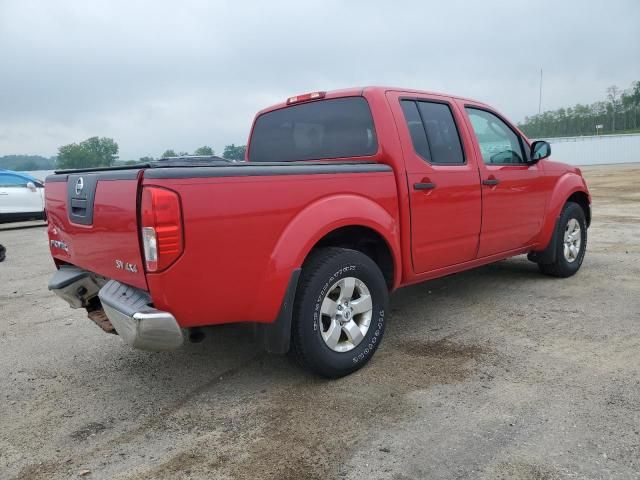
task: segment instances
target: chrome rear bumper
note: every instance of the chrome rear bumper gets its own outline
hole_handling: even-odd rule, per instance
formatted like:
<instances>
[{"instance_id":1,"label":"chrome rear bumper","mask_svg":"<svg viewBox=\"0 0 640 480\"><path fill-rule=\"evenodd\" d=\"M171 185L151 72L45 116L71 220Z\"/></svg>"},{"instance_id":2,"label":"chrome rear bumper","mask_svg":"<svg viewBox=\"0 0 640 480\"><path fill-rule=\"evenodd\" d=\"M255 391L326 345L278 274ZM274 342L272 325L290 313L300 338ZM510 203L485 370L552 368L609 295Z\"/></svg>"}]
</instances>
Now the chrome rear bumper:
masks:
<instances>
[{"instance_id":1,"label":"chrome rear bumper","mask_svg":"<svg viewBox=\"0 0 640 480\"><path fill-rule=\"evenodd\" d=\"M171 313L151 308L152 300L147 292L112 280L108 280L76 267L67 266L57 271L49 282L49 289L65 300L74 308L90 307L94 303L93 299L97 294L104 312L115 329L125 342L135 348L154 351L171 350L180 347L184 341L182 331L175 318Z\"/></svg>"},{"instance_id":2,"label":"chrome rear bumper","mask_svg":"<svg viewBox=\"0 0 640 480\"><path fill-rule=\"evenodd\" d=\"M149 306L151 299L147 293L141 290L110 280L100 291L98 295L105 312L118 333L126 343L138 349L157 351L175 349L181 346L183 342L183 334L174 316L168 312L161 311Z\"/></svg>"},{"instance_id":3,"label":"chrome rear bumper","mask_svg":"<svg viewBox=\"0 0 640 480\"><path fill-rule=\"evenodd\" d=\"M63 299L73 308L83 308L88 306L91 299L97 295L101 287L105 285L107 279L93 274L85 270L69 265L65 265L55 272L49 281L48 288L50 290Z\"/></svg>"}]
</instances>

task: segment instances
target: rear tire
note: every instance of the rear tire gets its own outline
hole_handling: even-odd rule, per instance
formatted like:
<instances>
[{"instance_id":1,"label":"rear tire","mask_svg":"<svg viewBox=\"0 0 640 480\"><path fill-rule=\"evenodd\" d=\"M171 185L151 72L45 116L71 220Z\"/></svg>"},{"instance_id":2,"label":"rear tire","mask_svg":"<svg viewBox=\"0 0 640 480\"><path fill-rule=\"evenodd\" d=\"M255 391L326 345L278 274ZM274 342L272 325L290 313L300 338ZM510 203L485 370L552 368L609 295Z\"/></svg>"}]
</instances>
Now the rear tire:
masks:
<instances>
[{"instance_id":1,"label":"rear tire","mask_svg":"<svg viewBox=\"0 0 640 480\"><path fill-rule=\"evenodd\" d=\"M292 351L302 366L324 377L337 378L350 374L363 366L371 359L383 337L386 313L388 309L388 289L380 268L367 256L355 250L330 247L314 251L303 267L294 305L292 333Z\"/></svg>"},{"instance_id":2,"label":"rear tire","mask_svg":"<svg viewBox=\"0 0 640 480\"><path fill-rule=\"evenodd\" d=\"M564 278L574 275L580 268L585 255L587 242L587 227L585 214L582 208L579 204L572 202L567 202L564 207L559 219L557 227L554 233L556 242L555 262L546 264L539 263L539 268L542 273L547 275Z\"/></svg>"}]
</instances>

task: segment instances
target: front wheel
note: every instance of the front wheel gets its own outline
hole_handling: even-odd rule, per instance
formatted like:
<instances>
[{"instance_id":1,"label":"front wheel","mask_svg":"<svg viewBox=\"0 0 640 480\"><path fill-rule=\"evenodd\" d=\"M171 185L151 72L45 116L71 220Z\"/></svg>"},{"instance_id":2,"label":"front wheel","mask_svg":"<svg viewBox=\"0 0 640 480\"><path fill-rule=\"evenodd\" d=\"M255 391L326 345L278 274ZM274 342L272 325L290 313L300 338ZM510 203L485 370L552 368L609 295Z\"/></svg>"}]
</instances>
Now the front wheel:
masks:
<instances>
[{"instance_id":1,"label":"front wheel","mask_svg":"<svg viewBox=\"0 0 640 480\"><path fill-rule=\"evenodd\" d=\"M567 202L563 209L555 232L556 238L556 243L555 262L548 264L539 263L540 271L545 274L558 277L568 277L573 275L579 270L585 256L587 240L587 227L585 214L581 206L573 202Z\"/></svg>"},{"instance_id":2,"label":"front wheel","mask_svg":"<svg viewBox=\"0 0 640 480\"><path fill-rule=\"evenodd\" d=\"M388 292L386 282L378 266L367 256L355 250L334 247L317 249L304 265L295 301L292 336L293 350L301 365L318 374L330 378L342 377L360 368L370 360L382 339L385 326L385 317L388 307Z\"/></svg>"}]
</instances>

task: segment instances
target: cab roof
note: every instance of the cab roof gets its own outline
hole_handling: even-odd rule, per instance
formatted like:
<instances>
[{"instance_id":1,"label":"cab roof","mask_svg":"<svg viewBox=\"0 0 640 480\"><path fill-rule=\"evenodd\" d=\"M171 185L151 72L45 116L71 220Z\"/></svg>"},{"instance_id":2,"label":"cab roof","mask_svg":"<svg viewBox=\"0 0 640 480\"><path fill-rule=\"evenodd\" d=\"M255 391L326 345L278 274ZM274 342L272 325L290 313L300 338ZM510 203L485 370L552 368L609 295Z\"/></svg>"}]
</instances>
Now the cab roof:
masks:
<instances>
[{"instance_id":1,"label":"cab roof","mask_svg":"<svg viewBox=\"0 0 640 480\"><path fill-rule=\"evenodd\" d=\"M366 86L364 87L353 87L342 89L323 92L322 100L353 96L362 96L366 93L371 94L378 94L383 95L387 92L398 92L416 95L425 95L440 96L458 99L458 100L467 101L482 105L489 106L476 100L455 95L445 93L403 88L386 86ZM260 115L267 112L277 110L292 105L288 103L286 98L284 101L265 108L259 111L256 116Z\"/></svg>"}]
</instances>

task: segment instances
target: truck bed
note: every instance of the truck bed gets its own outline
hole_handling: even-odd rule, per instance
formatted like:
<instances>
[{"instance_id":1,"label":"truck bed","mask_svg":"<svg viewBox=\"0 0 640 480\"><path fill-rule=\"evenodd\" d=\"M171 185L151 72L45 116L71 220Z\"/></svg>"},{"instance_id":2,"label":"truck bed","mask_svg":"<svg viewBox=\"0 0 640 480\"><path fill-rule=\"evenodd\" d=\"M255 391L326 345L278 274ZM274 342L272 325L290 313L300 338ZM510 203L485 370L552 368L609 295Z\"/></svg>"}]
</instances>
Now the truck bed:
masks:
<instances>
[{"instance_id":1,"label":"truck bed","mask_svg":"<svg viewBox=\"0 0 640 480\"><path fill-rule=\"evenodd\" d=\"M316 241L326 233L339 226L322 220L322 215L342 208L345 222L350 222L348 208L351 201L370 204L396 218L398 209L395 178L390 166L375 163L330 161L326 162L216 163L178 159L122 168L92 169L60 171L46 179L46 196L51 252L58 265L69 264L149 292L156 307L171 312L183 327L242 321L271 322L276 317L290 274L290 262L302 262L305 244ZM166 270L158 273L145 273L140 236L139 200L142 188L149 185L170 189L180 195L185 245L182 256ZM317 229L309 239L292 239L287 235L297 235L296 222L309 222L309 231ZM75 192L80 177L84 191ZM299 251L285 245L297 245Z\"/></svg>"}]
</instances>

